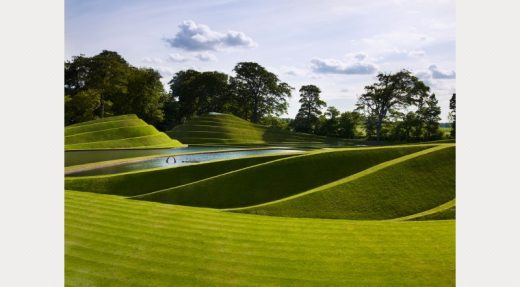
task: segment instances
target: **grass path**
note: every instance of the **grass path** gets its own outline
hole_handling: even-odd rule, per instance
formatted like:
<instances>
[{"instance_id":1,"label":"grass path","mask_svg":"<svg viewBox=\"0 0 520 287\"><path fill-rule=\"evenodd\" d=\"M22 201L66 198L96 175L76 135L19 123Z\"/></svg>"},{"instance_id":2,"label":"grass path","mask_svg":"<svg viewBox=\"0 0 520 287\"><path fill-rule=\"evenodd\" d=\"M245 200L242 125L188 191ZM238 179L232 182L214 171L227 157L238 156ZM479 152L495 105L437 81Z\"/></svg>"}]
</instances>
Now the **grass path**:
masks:
<instances>
[{"instance_id":1,"label":"grass path","mask_svg":"<svg viewBox=\"0 0 520 287\"><path fill-rule=\"evenodd\" d=\"M65 195L65 272L66 286L425 286L453 286L455 282L455 262L454 221L409 221L399 222L377 221L357 221L268 217L224 212L214 210L131 200L116 196L66 190Z\"/></svg>"}]
</instances>

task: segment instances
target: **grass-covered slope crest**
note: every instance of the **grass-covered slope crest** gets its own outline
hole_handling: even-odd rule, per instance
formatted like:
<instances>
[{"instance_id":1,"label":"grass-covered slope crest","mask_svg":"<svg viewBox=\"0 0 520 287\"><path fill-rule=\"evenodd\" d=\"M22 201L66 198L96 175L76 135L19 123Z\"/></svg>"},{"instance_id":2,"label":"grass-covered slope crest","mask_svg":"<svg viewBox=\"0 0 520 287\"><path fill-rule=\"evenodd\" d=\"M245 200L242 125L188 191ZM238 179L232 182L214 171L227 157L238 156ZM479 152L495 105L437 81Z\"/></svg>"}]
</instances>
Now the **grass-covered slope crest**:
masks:
<instances>
[{"instance_id":1,"label":"grass-covered slope crest","mask_svg":"<svg viewBox=\"0 0 520 287\"><path fill-rule=\"evenodd\" d=\"M135 115L122 115L94 120L76 124L65 127L65 150L111 149L123 148L127 149L134 148L173 148L183 146L179 141L171 138L164 133L158 131L151 125L149 125Z\"/></svg>"}]
</instances>

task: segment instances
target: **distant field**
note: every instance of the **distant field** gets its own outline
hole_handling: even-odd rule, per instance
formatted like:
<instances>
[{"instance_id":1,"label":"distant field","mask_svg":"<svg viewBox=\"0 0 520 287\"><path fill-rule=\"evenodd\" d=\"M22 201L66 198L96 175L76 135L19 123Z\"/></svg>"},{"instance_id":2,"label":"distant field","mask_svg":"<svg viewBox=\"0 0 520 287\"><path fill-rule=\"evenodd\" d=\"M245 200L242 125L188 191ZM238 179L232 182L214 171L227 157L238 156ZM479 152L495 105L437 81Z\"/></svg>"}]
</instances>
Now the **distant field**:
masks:
<instances>
[{"instance_id":1,"label":"distant field","mask_svg":"<svg viewBox=\"0 0 520 287\"><path fill-rule=\"evenodd\" d=\"M118 148L143 148L178 147L183 146L179 141L172 139L165 134L156 130L153 126L149 125L135 115L123 115L94 120L76 124L65 127L65 150L101 149Z\"/></svg>"}]
</instances>

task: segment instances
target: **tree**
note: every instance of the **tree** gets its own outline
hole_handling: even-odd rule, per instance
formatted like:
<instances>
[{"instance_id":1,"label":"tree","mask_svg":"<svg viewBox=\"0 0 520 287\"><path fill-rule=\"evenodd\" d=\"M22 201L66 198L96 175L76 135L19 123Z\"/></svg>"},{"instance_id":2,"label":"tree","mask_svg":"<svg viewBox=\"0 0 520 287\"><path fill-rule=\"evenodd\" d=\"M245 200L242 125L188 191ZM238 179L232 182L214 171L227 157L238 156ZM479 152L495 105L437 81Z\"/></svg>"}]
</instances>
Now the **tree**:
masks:
<instances>
[{"instance_id":1,"label":"tree","mask_svg":"<svg viewBox=\"0 0 520 287\"><path fill-rule=\"evenodd\" d=\"M387 115L395 109L407 107L411 105L419 103L428 95L429 89L423 82L406 70L402 70L394 74L387 74L381 73L377 75L378 82L365 87L365 93L360 96L356 105L358 110L363 110L366 114L368 119L373 120L377 140L381 140L381 131Z\"/></svg>"},{"instance_id":2,"label":"tree","mask_svg":"<svg viewBox=\"0 0 520 287\"><path fill-rule=\"evenodd\" d=\"M69 96L69 103L66 107L66 114L70 108L74 110L68 114L90 114L89 105L73 106L73 103L78 103L85 100L85 96L77 100L73 99L82 92L89 91L96 91L100 98L95 112L98 117L113 115L133 113L153 124L159 123L164 117L163 104L166 99L166 95L160 79L160 73L151 69L138 69L128 64L125 59L116 52L104 50L99 54L92 57L87 57L83 55L73 57L71 61L65 61L65 95ZM80 108L86 108L79 112Z\"/></svg>"},{"instance_id":3,"label":"tree","mask_svg":"<svg viewBox=\"0 0 520 287\"><path fill-rule=\"evenodd\" d=\"M426 99L424 104L417 112L421 121L424 123L424 131L423 136L427 139L432 139L438 134L441 109L436 98L435 94L430 94Z\"/></svg>"},{"instance_id":4,"label":"tree","mask_svg":"<svg viewBox=\"0 0 520 287\"><path fill-rule=\"evenodd\" d=\"M128 85L127 89L128 93L126 97L126 103L122 103L118 106L113 108L120 114L134 113L148 123L153 124L158 124L164 120L164 115L163 106L166 101L167 96L163 86L160 80L161 76L157 71L147 68L143 68L139 69L134 69L129 77Z\"/></svg>"},{"instance_id":5,"label":"tree","mask_svg":"<svg viewBox=\"0 0 520 287\"><path fill-rule=\"evenodd\" d=\"M452 121L452 126L451 135L454 139L456 135L456 95L454 92L450 100L449 107L451 111L449 116Z\"/></svg>"},{"instance_id":6,"label":"tree","mask_svg":"<svg viewBox=\"0 0 520 287\"><path fill-rule=\"evenodd\" d=\"M291 95L292 88L286 83L280 81L276 75L268 71L259 64L252 62L240 62L233 69L237 76L231 78L231 93L233 98L236 102L233 109L239 116L247 120L257 123L266 115L280 115L287 112L288 105L287 100Z\"/></svg>"},{"instance_id":7,"label":"tree","mask_svg":"<svg viewBox=\"0 0 520 287\"><path fill-rule=\"evenodd\" d=\"M316 129L316 125L319 120L319 115L323 114L320 109L326 106L326 103L320 99L320 95L321 91L317 86L313 85L304 85L299 89L300 95L300 101L301 105L295 119L295 130L302 132L313 133Z\"/></svg>"},{"instance_id":8,"label":"tree","mask_svg":"<svg viewBox=\"0 0 520 287\"><path fill-rule=\"evenodd\" d=\"M102 119L106 114L110 114L105 104L108 101L112 102L115 107L125 104L127 100L126 96L127 92L128 78L131 71L130 65L116 52L104 50L99 54L94 56L89 60L88 75L86 85L88 89L95 89L99 91L101 97L100 102L99 115Z\"/></svg>"},{"instance_id":9,"label":"tree","mask_svg":"<svg viewBox=\"0 0 520 287\"><path fill-rule=\"evenodd\" d=\"M198 106L196 112L198 114L205 114L211 112L226 112L228 107L226 107L229 95L228 91L229 87L228 82L228 75L216 71L211 72L203 72L196 76L192 83L194 85L195 95L198 99Z\"/></svg>"},{"instance_id":10,"label":"tree","mask_svg":"<svg viewBox=\"0 0 520 287\"><path fill-rule=\"evenodd\" d=\"M211 112L227 112L231 110L230 105L232 105L230 98L229 90L228 75L216 71L210 72L200 72L193 70L184 70L176 73L169 83L174 99L178 100L179 104L179 117L181 122L195 115L205 114Z\"/></svg>"},{"instance_id":11,"label":"tree","mask_svg":"<svg viewBox=\"0 0 520 287\"><path fill-rule=\"evenodd\" d=\"M264 117L260 120L260 124L285 130L288 130L291 119L287 118L282 118L271 115L269 115Z\"/></svg>"},{"instance_id":12,"label":"tree","mask_svg":"<svg viewBox=\"0 0 520 287\"><path fill-rule=\"evenodd\" d=\"M195 88L192 83L197 76L200 75L200 72L190 69L177 72L169 82L170 87L173 99L179 102L178 110L179 114L177 116L178 122L183 122L187 119L190 119L195 113L197 109L198 105L198 99L195 92Z\"/></svg>"},{"instance_id":13,"label":"tree","mask_svg":"<svg viewBox=\"0 0 520 287\"><path fill-rule=\"evenodd\" d=\"M100 99L101 97L98 91L94 90L86 90L78 93L73 97L66 95L65 98L65 124L72 124L95 119L97 118L95 111L99 108L100 104Z\"/></svg>"},{"instance_id":14,"label":"tree","mask_svg":"<svg viewBox=\"0 0 520 287\"><path fill-rule=\"evenodd\" d=\"M345 112L341 114L339 118L339 122L338 135L341 137L350 139L357 138L359 135L357 128L361 123L362 119L362 115L357 112L353 111L354 112Z\"/></svg>"},{"instance_id":15,"label":"tree","mask_svg":"<svg viewBox=\"0 0 520 287\"><path fill-rule=\"evenodd\" d=\"M339 136L339 125L340 125L339 121L340 111L336 108L334 106L329 106L324 114L324 118L323 122L320 127L320 134L322 135L335 137Z\"/></svg>"}]
</instances>

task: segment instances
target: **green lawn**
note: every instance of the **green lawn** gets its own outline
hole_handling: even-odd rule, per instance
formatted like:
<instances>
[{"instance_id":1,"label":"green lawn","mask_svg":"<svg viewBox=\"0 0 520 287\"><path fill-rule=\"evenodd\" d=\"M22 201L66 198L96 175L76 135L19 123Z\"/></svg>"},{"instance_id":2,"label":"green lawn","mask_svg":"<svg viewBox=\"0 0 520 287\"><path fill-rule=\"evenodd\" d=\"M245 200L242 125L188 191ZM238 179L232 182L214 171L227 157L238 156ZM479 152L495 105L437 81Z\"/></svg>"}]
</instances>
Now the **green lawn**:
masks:
<instances>
[{"instance_id":1,"label":"green lawn","mask_svg":"<svg viewBox=\"0 0 520 287\"><path fill-rule=\"evenodd\" d=\"M140 148L179 147L183 145L180 142L171 138L165 134L156 130L153 126L149 125L134 115L124 115L100 119L72 125L65 127L65 150L94 149L125 148Z\"/></svg>"},{"instance_id":2,"label":"green lawn","mask_svg":"<svg viewBox=\"0 0 520 287\"><path fill-rule=\"evenodd\" d=\"M455 147L451 145L440 145L440 146L382 163L357 174L292 197L252 207L239 209L234 211L258 214L294 217L329 218L356 219L391 219L411 215L431 209L455 199Z\"/></svg>"},{"instance_id":3,"label":"green lawn","mask_svg":"<svg viewBox=\"0 0 520 287\"><path fill-rule=\"evenodd\" d=\"M287 154L256 156L167 168L161 168L110 175L65 178L65 286L387 286L455 286L455 143L410 145L316 150L299 154ZM93 132L83 127L77 136ZM105 121L97 124L109 130L114 126L105 126ZM123 128L139 127L131 124Z\"/></svg>"},{"instance_id":4,"label":"green lawn","mask_svg":"<svg viewBox=\"0 0 520 287\"><path fill-rule=\"evenodd\" d=\"M454 220L428 221L362 221L286 218L229 213L215 210L130 200L118 196L72 191L65 191L65 286L327 286L455 286L455 224Z\"/></svg>"},{"instance_id":5,"label":"green lawn","mask_svg":"<svg viewBox=\"0 0 520 287\"><path fill-rule=\"evenodd\" d=\"M136 199L178 204L183 205L219 208L242 207L268 202L297 194L348 176L383 162L432 147L427 145L412 146L342 149L327 151L312 152L303 155L286 158L246 168L190 184L141 195L134 197Z\"/></svg>"}]
</instances>

